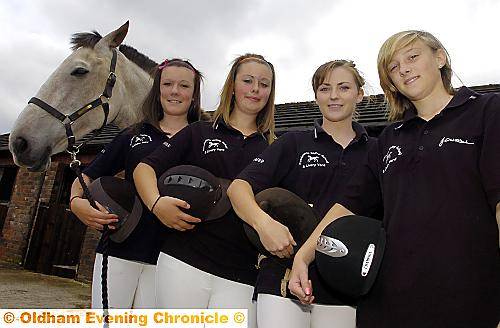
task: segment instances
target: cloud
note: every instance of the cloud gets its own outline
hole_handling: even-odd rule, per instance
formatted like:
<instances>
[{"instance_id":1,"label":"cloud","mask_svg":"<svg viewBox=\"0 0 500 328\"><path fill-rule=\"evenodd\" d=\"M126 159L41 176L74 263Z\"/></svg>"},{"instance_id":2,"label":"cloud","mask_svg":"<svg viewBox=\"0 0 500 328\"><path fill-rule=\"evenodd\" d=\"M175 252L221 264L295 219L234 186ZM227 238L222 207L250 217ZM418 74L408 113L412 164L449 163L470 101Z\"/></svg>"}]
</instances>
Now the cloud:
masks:
<instances>
[{"instance_id":1,"label":"cloud","mask_svg":"<svg viewBox=\"0 0 500 328\"><path fill-rule=\"evenodd\" d=\"M215 109L219 93L232 60L238 55L248 52L261 53L274 64L277 75L276 103L313 100L310 81L315 68L327 60L338 58L354 59L371 86L371 93L380 93L376 68L376 56L381 43L390 35L402 29L415 28L428 30L440 38L451 53L454 70L466 85L500 83L500 63L497 58L500 51L500 43L491 41L491 33L496 31L497 14L500 10L500 1L488 0L479 3L465 0L445 1L422 0L416 5L394 0L368 1L326 0L304 1L295 0L201 1L194 0L174 1L102 1L52 0L36 1L20 0L0 2L0 27L2 31L0 59L5 64L0 67L0 111L4 120L0 120L0 134L9 131L15 118L28 100L69 53L69 38L72 33L95 30L104 35L130 19L130 28L125 42L157 61L173 57L188 58L206 77L203 92L203 107L210 110Z\"/></svg>"}]
</instances>

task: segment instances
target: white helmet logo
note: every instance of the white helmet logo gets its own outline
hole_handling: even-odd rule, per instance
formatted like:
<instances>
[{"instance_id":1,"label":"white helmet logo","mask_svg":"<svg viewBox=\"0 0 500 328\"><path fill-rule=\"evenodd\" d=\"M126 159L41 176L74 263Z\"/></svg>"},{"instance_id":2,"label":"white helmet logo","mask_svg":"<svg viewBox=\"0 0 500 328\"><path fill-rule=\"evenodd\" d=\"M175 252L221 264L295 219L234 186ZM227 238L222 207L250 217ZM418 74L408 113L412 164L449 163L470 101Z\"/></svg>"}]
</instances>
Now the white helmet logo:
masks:
<instances>
[{"instance_id":1,"label":"white helmet logo","mask_svg":"<svg viewBox=\"0 0 500 328\"><path fill-rule=\"evenodd\" d=\"M321 235L317 241L316 250L329 256L334 257L342 257L348 255L348 248L339 240L327 236Z\"/></svg>"},{"instance_id":2,"label":"white helmet logo","mask_svg":"<svg viewBox=\"0 0 500 328\"><path fill-rule=\"evenodd\" d=\"M374 244L370 244L368 247L364 257L361 273L361 276L366 277L370 269L373 259L375 251L375 246Z\"/></svg>"}]
</instances>

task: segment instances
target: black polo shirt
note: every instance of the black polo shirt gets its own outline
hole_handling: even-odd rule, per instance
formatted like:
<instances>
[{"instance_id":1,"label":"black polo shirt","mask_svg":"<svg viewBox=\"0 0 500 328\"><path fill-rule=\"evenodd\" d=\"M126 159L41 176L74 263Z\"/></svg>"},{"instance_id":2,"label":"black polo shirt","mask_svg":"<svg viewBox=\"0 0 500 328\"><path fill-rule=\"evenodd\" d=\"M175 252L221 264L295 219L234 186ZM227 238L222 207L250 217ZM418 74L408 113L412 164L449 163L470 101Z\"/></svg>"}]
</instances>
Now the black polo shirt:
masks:
<instances>
[{"instance_id":1,"label":"black polo shirt","mask_svg":"<svg viewBox=\"0 0 500 328\"><path fill-rule=\"evenodd\" d=\"M133 172L138 163L164 142L168 140L168 136L151 125L144 123L138 126L134 126L124 130L118 135L106 147L83 172L92 179L96 179L102 176L113 176L125 169L125 179L133 184ZM120 243L116 243L111 240L109 242L108 255L128 260L138 261L152 264L156 264L160 249L160 243L163 238L162 234L167 232L169 229L165 227L158 221L156 217L149 212L145 206L143 206L143 214L137 226L127 239ZM102 239L101 238L96 251L102 254Z\"/></svg>"},{"instance_id":2,"label":"black polo shirt","mask_svg":"<svg viewBox=\"0 0 500 328\"><path fill-rule=\"evenodd\" d=\"M357 316L359 327L496 327L500 313L500 261L498 245L498 230L495 218L495 208L500 199L500 96L496 94L478 94L463 86L439 115L428 121L417 116L415 111L407 111L403 121L389 126L380 135L377 147L371 149L366 163L347 187L339 203L357 214L365 215L381 202L384 207L384 225L387 232L387 243L383 262L372 290L358 306Z\"/></svg>"},{"instance_id":3,"label":"black polo shirt","mask_svg":"<svg viewBox=\"0 0 500 328\"><path fill-rule=\"evenodd\" d=\"M170 140L142 161L154 168L158 177L169 168L182 164L193 165L206 169L218 177L232 180L260 153L267 147L268 143L263 134L257 133L245 138L241 132L225 124L222 119L214 126L208 122L200 122L194 123L179 132ZM204 271L226 279L251 285L255 283L257 272L255 267L257 260L257 253L248 240L244 232L242 222L231 209L226 215L219 219L198 224L194 229L185 232L175 231L166 238L163 243L162 251L192 266Z\"/></svg>"},{"instance_id":4,"label":"black polo shirt","mask_svg":"<svg viewBox=\"0 0 500 328\"><path fill-rule=\"evenodd\" d=\"M375 144L375 139L368 137L366 130L359 124L353 121L353 126L356 136L345 149L321 128L322 120L317 120L313 131L301 132L289 132L281 137L260 155L244 170L240 174L238 178L247 181L252 187L255 194L265 189L273 187L280 187L291 191L299 196L307 203L311 205L318 218L322 218L331 207L338 200L343 188L356 170L364 161L369 147ZM280 286L287 267L291 268L291 260L282 260L275 257L268 257L261 262L256 292L281 296ZM343 304L325 284L320 279L314 263L310 268L310 274L317 303L326 304ZM293 298L288 290L286 295Z\"/></svg>"}]
</instances>

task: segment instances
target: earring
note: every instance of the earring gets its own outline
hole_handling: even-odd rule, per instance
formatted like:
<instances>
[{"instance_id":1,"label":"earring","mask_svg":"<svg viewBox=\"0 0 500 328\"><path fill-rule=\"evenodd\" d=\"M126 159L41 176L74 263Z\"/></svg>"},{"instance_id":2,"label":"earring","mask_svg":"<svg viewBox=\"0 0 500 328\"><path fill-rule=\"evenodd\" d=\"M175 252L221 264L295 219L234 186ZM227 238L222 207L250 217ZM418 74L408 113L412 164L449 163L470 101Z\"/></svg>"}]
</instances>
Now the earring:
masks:
<instances>
[{"instance_id":1,"label":"earring","mask_svg":"<svg viewBox=\"0 0 500 328\"><path fill-rule=\"evenodd\" d=\"M441 64L437 67L439 67L440 70L444 65Z\"/></svg>"}]
</instances>

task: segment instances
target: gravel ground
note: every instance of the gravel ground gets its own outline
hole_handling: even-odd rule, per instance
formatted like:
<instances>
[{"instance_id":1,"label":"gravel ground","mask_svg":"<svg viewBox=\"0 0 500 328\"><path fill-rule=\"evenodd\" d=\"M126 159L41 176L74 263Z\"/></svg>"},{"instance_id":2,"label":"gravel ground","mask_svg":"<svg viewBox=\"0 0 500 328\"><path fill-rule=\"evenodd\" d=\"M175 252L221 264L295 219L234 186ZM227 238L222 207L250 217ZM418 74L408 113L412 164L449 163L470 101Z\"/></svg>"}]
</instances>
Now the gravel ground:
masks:
<instances>
[{"instance_id":1,"label":"gravel ground","mask_svg":"<svg viewBox=\"0 0 500 328\"><path fill-rule=\"evenodd\" d=\"M70 279L36 273L25 270L16 265L8 263L0 262L0 308L13 308L18 309L22 308L26 309L31 308L90 308L91 287L90 285Z\"/></svg>"}]
</instances>

